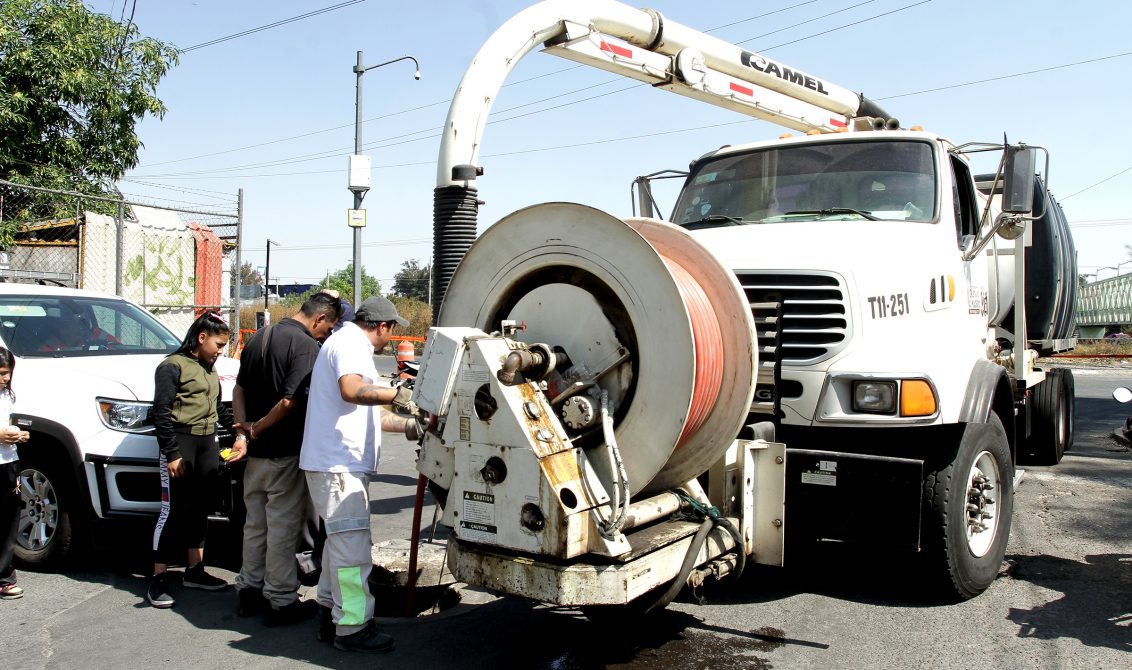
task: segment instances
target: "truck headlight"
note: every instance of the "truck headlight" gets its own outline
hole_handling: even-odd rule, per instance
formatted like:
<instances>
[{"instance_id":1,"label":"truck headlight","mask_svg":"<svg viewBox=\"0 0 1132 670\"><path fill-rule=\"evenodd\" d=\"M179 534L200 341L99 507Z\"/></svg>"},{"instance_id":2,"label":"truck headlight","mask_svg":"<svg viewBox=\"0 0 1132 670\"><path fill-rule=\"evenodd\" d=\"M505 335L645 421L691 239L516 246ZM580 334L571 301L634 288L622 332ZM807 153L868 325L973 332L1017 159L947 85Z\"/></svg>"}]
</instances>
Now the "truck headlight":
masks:
<instances>
[{"instance_id":1,"label":"truck headlight","mask_svg":"<svg viewBox=\"0 0 1132 670\"><path fill-rule=\"evenodd\" d=\"M104 398L96 398L97 404L102 422L110 429L132 433L148 433L154 431L150 415L152 403L116 400Z\"/></svg>"},{"instance_id":2,"label":"truck headlight","mask_svg":"<svg viewBox=\"0 0 1132 670\"><path fill-rule=\"evenodd\" d=\"M896 407L896 382L890 381L857 380L853 384L853 395L852 400L853 410L857 412L891 414L895 413Z\"/></svg>"}]
</instances>

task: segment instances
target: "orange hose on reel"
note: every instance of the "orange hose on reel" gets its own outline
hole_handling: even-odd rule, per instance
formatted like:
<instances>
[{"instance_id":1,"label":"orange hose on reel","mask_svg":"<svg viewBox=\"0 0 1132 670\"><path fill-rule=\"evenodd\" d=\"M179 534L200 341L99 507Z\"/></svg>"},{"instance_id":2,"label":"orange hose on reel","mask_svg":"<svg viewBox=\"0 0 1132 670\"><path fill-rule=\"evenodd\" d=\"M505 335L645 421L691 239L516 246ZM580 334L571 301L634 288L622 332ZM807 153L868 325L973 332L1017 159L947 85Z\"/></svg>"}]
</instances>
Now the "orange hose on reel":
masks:
<instances>
[{"instance_id":1,"label":"orange hose on reel","mask_svg":"<svg viewBox=\"0 0 1132 670\"><path fill-rule=\"evenodd\" d=\"M723 374L724 349L719 323L712 306L703 289L693 276L680 264L662 254L661 256L674 278L690 317L695 351L695 380L688 416L675 448L680 449L690 436L694 435L710 414L719 395Z\"/></svg>"}]
</instances>

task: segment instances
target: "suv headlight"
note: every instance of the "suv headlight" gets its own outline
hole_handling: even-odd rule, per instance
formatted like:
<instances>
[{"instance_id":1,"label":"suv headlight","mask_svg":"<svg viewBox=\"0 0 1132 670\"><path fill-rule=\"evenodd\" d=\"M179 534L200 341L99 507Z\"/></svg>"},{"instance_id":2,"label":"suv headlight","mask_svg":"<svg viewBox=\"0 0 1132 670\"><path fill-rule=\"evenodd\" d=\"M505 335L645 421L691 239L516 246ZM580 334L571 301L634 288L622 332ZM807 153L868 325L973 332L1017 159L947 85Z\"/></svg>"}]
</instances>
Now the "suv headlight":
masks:
<instances>
[{"instance_id":1,"label":"suv headlight","mask_svg":"<svg viewBox=\"0 0 1132 670\"><path fill-rule=\"evenodd\" d=\"M96 398L101 420L109 429L132 433L148 433L153 431L153 425L149 414L153 403Z\"/></svg>"}]
</instances>

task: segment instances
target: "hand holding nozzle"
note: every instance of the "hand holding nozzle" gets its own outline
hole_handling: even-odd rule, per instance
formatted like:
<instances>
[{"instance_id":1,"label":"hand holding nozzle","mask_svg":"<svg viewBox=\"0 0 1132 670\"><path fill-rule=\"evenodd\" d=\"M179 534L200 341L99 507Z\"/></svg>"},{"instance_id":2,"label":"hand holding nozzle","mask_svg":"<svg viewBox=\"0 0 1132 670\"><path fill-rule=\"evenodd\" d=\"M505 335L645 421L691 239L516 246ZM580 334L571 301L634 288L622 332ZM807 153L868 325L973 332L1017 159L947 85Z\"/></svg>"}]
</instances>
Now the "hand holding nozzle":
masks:
<instances>
[{"instance_id":1,"label":"hand holding nozzle","mask_svg":"<svg viewBox=\"0 0 1132 670\"><path fill-rule=\"evenodd\" d=\"M396 391L396 394L390 403L394 410L402 414L417 416L421 411L412 400L412 390L405 386L399 386Z\"/></svg>"}]
</instances>

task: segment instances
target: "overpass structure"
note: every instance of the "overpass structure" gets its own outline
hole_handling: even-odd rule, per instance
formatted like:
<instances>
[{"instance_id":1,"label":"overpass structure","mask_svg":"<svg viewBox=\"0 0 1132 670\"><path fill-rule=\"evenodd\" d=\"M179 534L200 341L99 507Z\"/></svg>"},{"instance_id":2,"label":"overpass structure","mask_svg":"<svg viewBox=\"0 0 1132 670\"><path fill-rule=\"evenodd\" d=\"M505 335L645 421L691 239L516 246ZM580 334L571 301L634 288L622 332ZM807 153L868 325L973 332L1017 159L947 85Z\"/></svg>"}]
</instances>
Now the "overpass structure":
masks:
<instances>
[{"instance_id":1,"label":"overpass structure","mask_svg":"<svg viewBox=\"0 0 1132 670\"><path fill-rule=\"evenodd\" d=\"M1132 325L1132 273L1082 285L1078 287L1076 321L1081 338L1102 338L1109 328L1116 326L1124 327Z\"/></svg>"}]
</instances>

